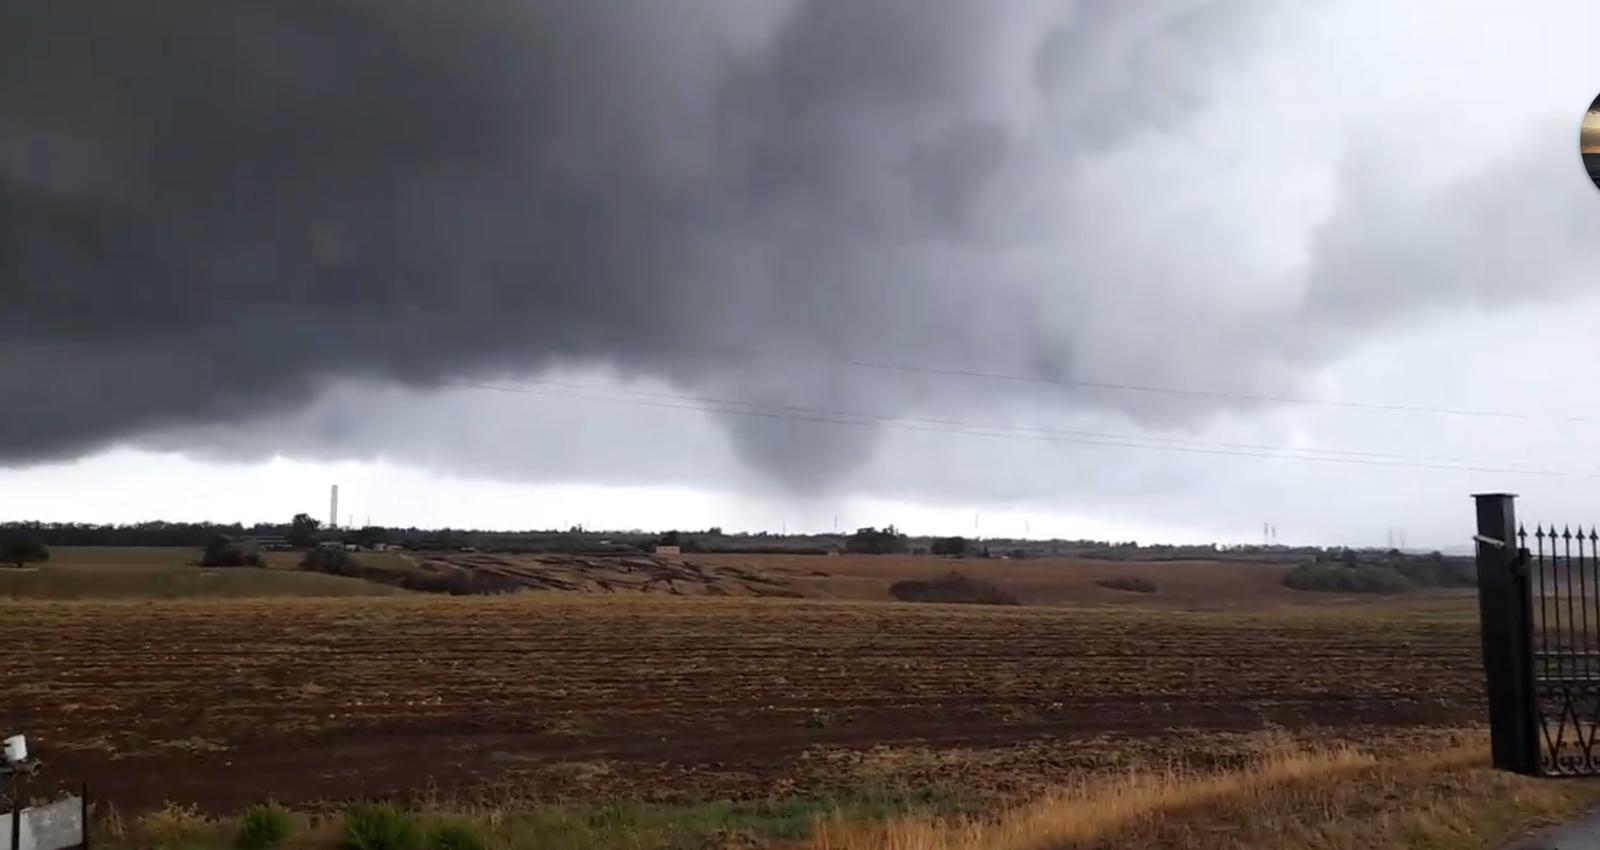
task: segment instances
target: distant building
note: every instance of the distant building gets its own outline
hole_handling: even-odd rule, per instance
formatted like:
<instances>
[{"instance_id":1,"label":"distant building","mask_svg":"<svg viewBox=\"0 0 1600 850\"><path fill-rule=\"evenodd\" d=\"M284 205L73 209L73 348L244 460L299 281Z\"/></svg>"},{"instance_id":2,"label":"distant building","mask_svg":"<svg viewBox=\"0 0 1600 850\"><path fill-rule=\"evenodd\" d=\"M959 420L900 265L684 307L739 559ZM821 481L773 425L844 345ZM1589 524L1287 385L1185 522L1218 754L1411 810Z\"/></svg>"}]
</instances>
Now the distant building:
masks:
<instances>
[{"instance_id":1,"label":"distant building","mask_svg":"<svg viewBox=\"0 0 1600 850\"><path fill-rule=\"evenodd\" d=\"M317 548L323 550L342 550L345 546L339 541L322 541L317 544Z\"/></svg>"},{"instance_id":2,"label":"distant building","mask_svg":"<svg viewBox=\"0 0 1600 850\"><path fill-rule=\"evenodd\" d=\"M654 554L661 556L676 556L681 555L681 546L657 545L654 549Z\"/></svg>"},{"instance_id":3,"label":"distant building","mask_svg":"<svg viewBox=\"0 0 1600 850\"><path fill-rule=\"evenodd\" d=\"M287 539L281 536L268 534L242 537L237 541L241 546L252 547L258 551L288 551L294 548Z\"/></svg>"}]
</instances>

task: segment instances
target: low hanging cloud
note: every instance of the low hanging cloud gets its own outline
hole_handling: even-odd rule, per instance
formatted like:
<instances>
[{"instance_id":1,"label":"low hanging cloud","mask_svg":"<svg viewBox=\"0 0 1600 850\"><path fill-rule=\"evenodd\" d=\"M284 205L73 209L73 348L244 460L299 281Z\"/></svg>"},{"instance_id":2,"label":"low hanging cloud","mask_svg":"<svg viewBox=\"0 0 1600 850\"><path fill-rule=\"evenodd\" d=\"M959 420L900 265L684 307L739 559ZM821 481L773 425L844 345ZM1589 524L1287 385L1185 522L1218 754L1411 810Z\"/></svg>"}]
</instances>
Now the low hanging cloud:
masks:
<instances>
[{"instance_id":1,"label":"low hanging cloud","mask_svg":"<svg viewBox=\"0 0 1600 850\"><path fill-rule=\"evenodd\" d=\"M861 0L473 3L360 0L263 4L228 0L16 0L0 8L0 390L28 411L0 418L0 463L79 456L115 442L163 434L204 435L312 405L330 384L355 381L423 389L589 365L703 394L789 408L867 410L890 416L981 402L1088 407L1161 425L1192 425L1235 401L1050 391L1026 382L933 384L896 363L1050 379L1096 378L1281 393L1377 327L1476 298L1554 297L1581 284L1582 244L1600 210L1548 157L1544 128L1449 180L1415 185L1403 174L1406 146L1336 146L1323 179L1301 175L1289 190L1227 155L1229 118L1297 102L1251 83L1277 41L1306 24L1276 4L1206 0L1153 4L1084 0ZM871 457L874 427L829 428L781 417L721 416L741 462L799 490L818 488ZM1532 257L1533 283L1517 294L1494 283ZM1485 266L1461 246L1486 246L1496 261Z\"/></svg>"}]
</instances>

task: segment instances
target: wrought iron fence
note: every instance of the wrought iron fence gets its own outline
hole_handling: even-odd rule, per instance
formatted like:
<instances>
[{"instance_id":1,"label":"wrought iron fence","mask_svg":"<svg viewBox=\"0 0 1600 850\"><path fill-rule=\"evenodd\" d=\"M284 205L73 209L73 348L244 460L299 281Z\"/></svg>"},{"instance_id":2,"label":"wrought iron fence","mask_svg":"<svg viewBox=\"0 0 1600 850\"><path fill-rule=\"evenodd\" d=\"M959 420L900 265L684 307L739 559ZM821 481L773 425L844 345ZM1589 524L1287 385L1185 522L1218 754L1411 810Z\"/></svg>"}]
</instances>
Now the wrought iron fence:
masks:
<instances>
[{"instance_id":1,"label":"wrought iron fence","mask_svg":"<svg viewBox=\"0 0 1600 850\"><path fill-rule=\"evenodd\" d=\"M1532 650L1534 697L1540 743L1540 773L1558 776L1590 776L1600 774L1600 529L1540 526L1530 535L1524 527L1519 529L1520 554L1526 566L1531 614L1529 619Z\"/></svg>"},{"instance_id":2,"label":"wrought iron fence","mask_svg":"<svg viewBox=\"0 0 1600 850\"><path fill-rule=\"evenodd\" d=\"M1493 759L1496 766L1524 774L1550 776L1600 776L1600 528L1537 525L1531 534L1516 522L1514 495L1482 493L1477 498L1477 576L1483 659L1486 678Z\"/></svg>"}]
</instances>

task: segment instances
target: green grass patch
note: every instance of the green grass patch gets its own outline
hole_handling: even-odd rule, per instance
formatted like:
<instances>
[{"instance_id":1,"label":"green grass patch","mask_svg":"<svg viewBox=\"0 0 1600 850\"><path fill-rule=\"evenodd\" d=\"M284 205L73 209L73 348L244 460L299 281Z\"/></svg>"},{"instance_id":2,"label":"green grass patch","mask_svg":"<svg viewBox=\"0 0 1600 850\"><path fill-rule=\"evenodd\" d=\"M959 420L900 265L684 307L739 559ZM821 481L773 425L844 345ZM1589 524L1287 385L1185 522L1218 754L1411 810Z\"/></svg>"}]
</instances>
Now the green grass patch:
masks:
<instances>
[{"instance_id":1,"label":"green grass patch","mask_svg":"<svg viewBox=\"0 0 1600 850\"><path fill-rule=\"evenodd\" d=\"M448 822L440 825L429 831L427 845L429 850L485 850L486 844L476 828L466 823L460 822Z\"/></svg>"},{"instance_id":2,"label":"green grass patch","mask_svg":"<svg viewBox=\"0 0 1600 850\"><path fill-rule=\"evenodd\" d=\"M821 795L758 800L679 803L620 800L599 803L545 804L491 808L469 807L405 811L386 804L355 804L341 814L312 814L277 811L283 818L281 834L277 816L263 816L256 806L237 818L203 819L185 814L180 829L163 824L119 836L112 830L102 830L106 846L128 850L158 845L171 850L227 850L281 847L311 850L521 850L696 850L747 845L760 846L806 839L819 819L876 820L911 813L976 815L982 811L981 800L936 788L846 787ZM269 843L245 845L246 833Z\"/></svg>"},{"instance_id":3,"label":"green grass patch","mask_svg":"<svg viewBox=\"0 0 1600 850\"><path fill-rule=\"evenodd\" d=\"M416 850L420 843L420 835L413 817L387 804L353 805L345 814L344 831L338 845L338 850Z\"/></svg>"},{"instance_id":4,"label":"green grass patch","mask_svg":"<svg viewBox=\"0 0 1600 850\"><path fill-rule=\"evenodd\" d=\"M949 791L927 788L902 790L860 789L841 791L831 795L738 802L725 801L690 804L661 804L630 801L578 806L548 805L506 815L497 833L509 846L535 846L548 850L619 850L623 848L664 848L668 850L700 850L746 838L760 843L805 839L819 818L837 815L849 820L874 820L915 811L946 814L978 812L977 803Z\"/></svg>"},{"instance_id":5,"label":"green grass patch","mask_svg":"<svg viewBox=\"0 0 1600 850\"><path fill-rule=\"evenodd\" d=\"M290 831L290 820L288 812L279 806L269 803L252 806L241 815L235 845L238 850L269 850L283 844Z\"/></svg>"}]
</instances>

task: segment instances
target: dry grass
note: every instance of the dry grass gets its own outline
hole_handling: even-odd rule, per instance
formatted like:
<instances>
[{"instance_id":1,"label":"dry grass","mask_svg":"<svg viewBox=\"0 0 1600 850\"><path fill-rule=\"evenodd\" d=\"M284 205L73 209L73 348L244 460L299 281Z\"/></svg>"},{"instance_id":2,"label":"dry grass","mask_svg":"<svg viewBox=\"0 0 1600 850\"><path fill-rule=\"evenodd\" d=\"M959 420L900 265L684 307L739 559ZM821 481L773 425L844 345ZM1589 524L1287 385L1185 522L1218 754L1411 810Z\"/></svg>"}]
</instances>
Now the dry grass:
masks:
<instances>
[{"instance_id":1,"label":"dry grass","mask_svg":"<svg viewBox=\"0 0 1600 850\"><path fill-rule=\"evenodd\" d=\"M836 818L821 822L807 847L812 850L1030 850L1143 847L1226 848L1230 850L1420 848L1463 850L1493 847L1523 832L1570 816L1600 801L1600 782L1554 782L1511 775L1488 769L1482 743L1400 760L1382 760L1350 747L1318 751L1283 750L1265 754L1243 770L1205 774L1176 771L1128 774L1069 787L991 818L942 818L917 814L870 824Z\"/></svg>"},{"instance_id":2,"label":"dry grass","mask_svg":"<svg viewBox=\"0 0 1600 850\"><path fill-rule=\"evenodd\" d=\"M817 850L841 848L885 848L889 850L1030 850L1079 845L1103 837L1152 814L1208 804L1229 796L1257 795L1277 784L1312 777L1326 778L1375 766L1375 758L1356 750L1343 748L1324 752L1282 752L1270 754L1245 770L1205 775L1182 771L1128 773L1108 779L1091 780L1060 790L992 819L947 821L916 816L867 825L836 821L820 824L812 846Z\"/></svg>"}]
</instances>

